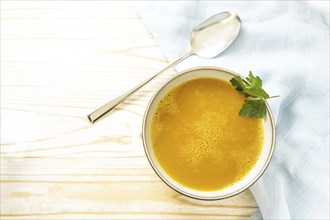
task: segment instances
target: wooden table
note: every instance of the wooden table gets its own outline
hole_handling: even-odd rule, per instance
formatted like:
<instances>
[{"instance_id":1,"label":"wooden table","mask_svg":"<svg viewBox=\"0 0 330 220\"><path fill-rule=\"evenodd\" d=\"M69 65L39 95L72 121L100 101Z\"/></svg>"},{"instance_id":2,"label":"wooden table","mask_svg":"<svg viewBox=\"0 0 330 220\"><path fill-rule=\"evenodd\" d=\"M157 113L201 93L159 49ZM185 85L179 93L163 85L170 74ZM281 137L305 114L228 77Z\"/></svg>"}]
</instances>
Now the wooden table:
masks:
<instances>
[{"instance_id":1,"label":"wooden table","mask_svg":"<svg viewBox=\"0 0 330 220\"><path fill-rule=\"evenodd\" d=\"M145 108L151 96L162 83L174 75L175 71L169 71L124 102L108 117L93 125L88 122L86 115L108 101L150 76L168 62L161 53L150 32L146 29L137 12L133 3L108 1L94 2L57 2L49 1L43 2L7 1L1 3L1 219L132 219L246 219L259 208L250 192L246 191L235 197L219 201L201 201L188 198L177 193L163 183L153 171L145 156L141 139L141 125Z\"/></svg>"}]
</instances>

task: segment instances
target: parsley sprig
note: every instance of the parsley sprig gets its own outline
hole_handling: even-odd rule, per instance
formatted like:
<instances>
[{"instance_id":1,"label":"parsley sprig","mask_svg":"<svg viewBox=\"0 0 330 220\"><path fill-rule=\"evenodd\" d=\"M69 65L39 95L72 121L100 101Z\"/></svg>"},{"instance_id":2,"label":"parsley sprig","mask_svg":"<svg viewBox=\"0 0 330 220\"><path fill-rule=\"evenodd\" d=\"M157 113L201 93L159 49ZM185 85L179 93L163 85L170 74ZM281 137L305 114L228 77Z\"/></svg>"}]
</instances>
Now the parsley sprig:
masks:
<instances>
[{"instance_id":1,"label":"parsley sprig","mask_svg":"<svg viewBox=\"0 0 330 220\"><path fill-rule=\"evenodd\" d=\"M266 99L274 98L280 96L269 96L267 92L262 88L262 81L259 76L254 76L250 70L249 75L245 80L239 76L236 76L230 80L231 84L236 88L236 90L245 95L248 98L244 102L243 106L240 110L239 115L243 117L259 118L263 118L266 114Z\"/></svg>"}]
</instances>

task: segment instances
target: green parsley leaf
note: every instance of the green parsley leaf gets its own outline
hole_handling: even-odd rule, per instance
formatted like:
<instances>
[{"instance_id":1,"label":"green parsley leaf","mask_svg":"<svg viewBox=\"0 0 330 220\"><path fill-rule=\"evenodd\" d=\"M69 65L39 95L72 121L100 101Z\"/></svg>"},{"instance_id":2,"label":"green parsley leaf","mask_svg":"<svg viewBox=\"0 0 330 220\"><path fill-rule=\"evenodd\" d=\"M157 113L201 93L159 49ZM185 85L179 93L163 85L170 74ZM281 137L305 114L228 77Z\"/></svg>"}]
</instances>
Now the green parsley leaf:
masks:
<instances>
[{"instance_id":1,"label":"green parsley leaf","mask_svg":"<svg viewBox=\"0 0 330 220\"><path fill-rule=\"evenodd\" d=\"M244 79L239 76L236 76L230 80L231 83L234 88L238 91L246 96L247 98L244 102L244 103L239 113L239 115L244 117L259 118L263 118L266 114L266 99L278 97L279 96L274 96L270 97L266 91L262 88L262 81L260 77L258 76L254 76L252 72L250 70L249 75L249 76Z\"/></svg>"},{"instance_id":2,"label":"green parsley leaf","mask_svg":"<svg viewBox=\"0 0 330 220\"><path fill-rule=\"evenodd\" d=\"M232 85L233 86L237 89L236 90L244 94L245 94L246 97L250 96L248 91L244 90L245 86L245 85L242 78L238 76L235 76L235 77L230 80L230 81Z\"/></svg>"},{"instance_id":3,"label":"green parsley leaf","mask_svg":"<svg viewBox=\"0 0 330 220\"><path fill-rule=\"evenodd\" d=\"M265 116L266 112L266 108L265 101L261 99L261 100L246 99L239 113L239 115L245 117L258 118L262 118Z\"/></svg>"}]
</instances>

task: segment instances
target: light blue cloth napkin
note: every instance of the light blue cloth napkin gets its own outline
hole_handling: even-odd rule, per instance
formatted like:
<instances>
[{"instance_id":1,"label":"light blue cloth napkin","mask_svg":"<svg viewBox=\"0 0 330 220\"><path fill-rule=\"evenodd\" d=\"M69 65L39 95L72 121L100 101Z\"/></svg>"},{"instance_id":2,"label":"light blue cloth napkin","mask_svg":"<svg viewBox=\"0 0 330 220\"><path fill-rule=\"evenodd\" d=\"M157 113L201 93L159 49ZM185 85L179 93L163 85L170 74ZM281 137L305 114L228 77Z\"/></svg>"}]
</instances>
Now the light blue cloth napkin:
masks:
<instances>
[{"instance_id":1,"label":"light blue cloth napkin","mask_svg":"<svg viewBox=\"0 0 330 220\"><path fill-rule=\"evenodd\" d=\"M171 60L187 51L189 47L190 32L192 28L211 15L224 11L235 11L241 16L242 26L240 34L233 44L221 55L213 59L204 59L197 57L190 57L177 66L177 71L200 65L209 65L223 67L247 76L249 70L258 75L263 79L265 89L271 95L281 95L278 99L268 100L276 120L276 146L272 161L264 175L250 188L260 208L260 212L254 214L250 219L325 219L329 219L329 15L324 11L320 11L303 2L280 1L276 2L264 1L260 2L252 1L181 1L138 2L138 9L145 23L154 36L167 58Z\"/></svg>"}]
</instances>

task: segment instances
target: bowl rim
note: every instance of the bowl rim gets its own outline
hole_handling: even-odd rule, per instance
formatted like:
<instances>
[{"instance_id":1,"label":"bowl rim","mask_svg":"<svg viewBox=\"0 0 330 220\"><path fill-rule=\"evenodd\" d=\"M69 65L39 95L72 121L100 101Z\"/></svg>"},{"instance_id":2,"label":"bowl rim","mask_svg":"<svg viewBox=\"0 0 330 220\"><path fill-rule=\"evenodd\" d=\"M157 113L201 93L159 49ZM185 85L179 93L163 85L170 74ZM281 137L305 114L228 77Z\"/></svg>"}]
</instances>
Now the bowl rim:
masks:
<instances>
[{"instance_id":1,"label":"bowl rim","mask_svg":"<svg viewBox=\"0 0 330 220\"><path fill-rule=\"evenodd\" d=\"M162 85L157 90L150 99L145 111L143 118L142 127L142 133L143 147L149 163L154 171L163 182L171 188L177 192L183 195L194 199L208 201L219 200L232 197L246 190L252 186L263 174L267 168L273 155L275 146L275 134L276 136L275 128L275 124L272 112L268 103L265 101L266 105L267 113L268 111L271 127L271 132L272 138L271 142L270 151L265 162L262 167L262 168L255 177L243 187L226 195L222 196L209 197L203 196L194 195L186 192L178 188L174 185L166 178L161 174L154 164L155 162L151 157L147 148L148 148L146 141L146 126L147 118L150 108L154 101L157 95L170 83L177 78L190 72L198 70L212 70L225 72L233 76L241 76L235 72L221 67L213 66L196 66L198 67L189 68L179 72L174 76L169 79Z\"/></svg>"}]
</instances>

